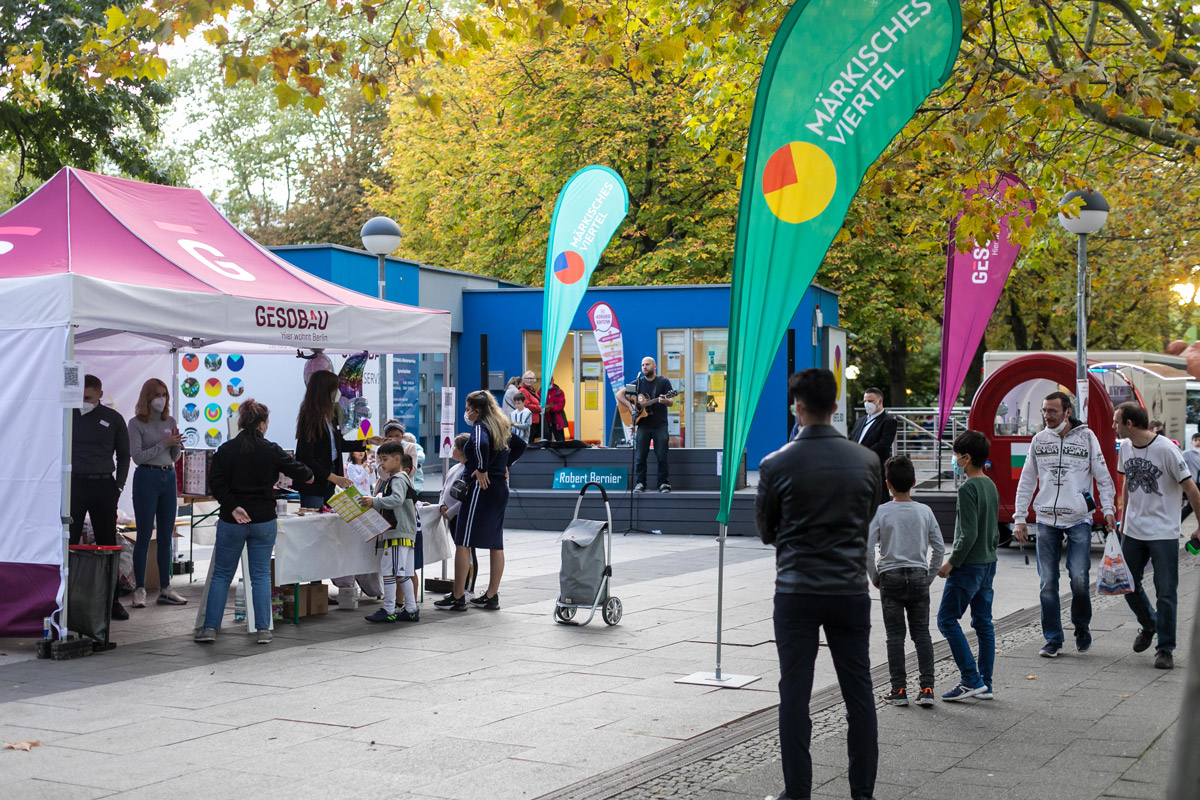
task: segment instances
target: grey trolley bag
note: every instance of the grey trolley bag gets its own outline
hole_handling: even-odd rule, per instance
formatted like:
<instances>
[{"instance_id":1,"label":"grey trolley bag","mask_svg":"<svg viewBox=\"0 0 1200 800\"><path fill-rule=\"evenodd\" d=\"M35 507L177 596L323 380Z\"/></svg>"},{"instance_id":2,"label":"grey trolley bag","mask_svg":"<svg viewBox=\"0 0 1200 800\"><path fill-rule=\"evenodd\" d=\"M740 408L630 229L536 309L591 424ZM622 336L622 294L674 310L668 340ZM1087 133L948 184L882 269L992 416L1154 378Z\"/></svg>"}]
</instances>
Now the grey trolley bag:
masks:
<instances>
[{"instance_id":1,"label":"grey trolley bag","mask_svg":"<svg viewBox=\"0 0 1200 800\"><path fill-rule=\"evenodd\" d=\"M605 488L596 482L590 482L581 487L572 520L567 526L560 538L561 546L560 594L553 609L555 622L568 625L587 625L600 607L604 622L610 626L618 623L622 615L622 605L619 599L609 594L612 572L611 563L612 516ZM607 521L579 519L580 506L588 489L593 486L599 490L604 504ZM579 609L589 609L588 617L579 622L574 619Z\"/></svg>"}]
</instances>

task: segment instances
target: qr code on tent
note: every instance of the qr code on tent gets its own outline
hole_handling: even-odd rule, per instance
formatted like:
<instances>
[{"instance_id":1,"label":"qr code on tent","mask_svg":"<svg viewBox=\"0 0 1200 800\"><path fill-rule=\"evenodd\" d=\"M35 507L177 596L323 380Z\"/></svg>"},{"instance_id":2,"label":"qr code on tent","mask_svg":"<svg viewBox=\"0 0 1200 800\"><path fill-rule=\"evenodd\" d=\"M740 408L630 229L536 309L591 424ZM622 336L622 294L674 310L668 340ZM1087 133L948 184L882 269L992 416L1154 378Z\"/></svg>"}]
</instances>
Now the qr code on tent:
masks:
<instances>
[{"instance_id":1,"label":"qr code on tent","mask_svg":"<svg viewBox=\"0 0 1200 800\"><path fill-rule=\"evenodd\" d=\"M69 389L74 389L80 387L80 368L78 364L64 364L63 371L63 387Z\"/></svg>"}]
</instances>

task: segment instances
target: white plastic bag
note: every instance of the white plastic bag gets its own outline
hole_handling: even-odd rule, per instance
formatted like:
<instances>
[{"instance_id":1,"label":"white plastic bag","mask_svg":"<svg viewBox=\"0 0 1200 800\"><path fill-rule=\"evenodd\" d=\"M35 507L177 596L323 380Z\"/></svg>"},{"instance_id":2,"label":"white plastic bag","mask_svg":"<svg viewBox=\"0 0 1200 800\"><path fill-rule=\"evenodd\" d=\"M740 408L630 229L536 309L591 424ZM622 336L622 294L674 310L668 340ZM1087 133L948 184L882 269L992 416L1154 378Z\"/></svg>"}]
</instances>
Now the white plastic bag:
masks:
<instances>
[{"instance_id":1,"label":"white plastic bag","mask_svg":"<svg viewBox=\"0 0 1200 800\"><path fill-rule=\"evenodd\" d=\"M1132 576L1124 558L1122 549L1115 532L1110 531L1107 535L1103 560L1099 570L1098 581L1098 593L1102 595L1121 595L1131 593L1133 589L1133 581Z\"/></svg>"},{"instance_id":2,"label":"white plastic bag","mask_svg":"<svg viewBox=\"0 0 1200 800\"><path fill-rule=\"evenodd\" d=\"M424 564L429 565L454 557L455 548L450 534L444 521L441 517L439 504L422 504L416 511L421 516Z\"/></svg>"}]
</instances>

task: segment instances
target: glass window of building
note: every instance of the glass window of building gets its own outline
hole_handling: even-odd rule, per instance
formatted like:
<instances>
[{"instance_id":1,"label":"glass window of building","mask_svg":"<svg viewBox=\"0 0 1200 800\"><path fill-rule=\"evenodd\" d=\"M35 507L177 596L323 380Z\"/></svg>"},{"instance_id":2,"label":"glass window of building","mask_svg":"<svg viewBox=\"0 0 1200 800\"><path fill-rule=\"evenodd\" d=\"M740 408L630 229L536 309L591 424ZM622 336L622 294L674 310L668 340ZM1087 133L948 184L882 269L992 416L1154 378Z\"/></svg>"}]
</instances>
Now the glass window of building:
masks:
<instances>
[{"instance_id":1,"label":"glass window of building","mask_svg":"<svg viewBox=\"0 0 1200 800\"><path fill-rule=\"evenodd\" d=\"M569 331L553 371L554 382L563 390L566 404L567 427L565 438L576 438L594 444L608 444L608 432L615 403L607 383L599 350L591 330ZM524 358L525 370L534 372L544 404L546 383L541 378L542 340L541 331L524 331Z\"/></svg>"},{"instance_id":2,"label":"glass window of building","mask_svg":"<svg viewBox=\"0 0 1200 800\"><path fill-rule=\"evenodd\" d=\"M668 413L668 421L672 447L720 448L723 443L726 391L728 334L725 328L704 329L664 329L659 332L660 372L671 381L673 388L681 393Z\"/></svg>"}]
</instances>

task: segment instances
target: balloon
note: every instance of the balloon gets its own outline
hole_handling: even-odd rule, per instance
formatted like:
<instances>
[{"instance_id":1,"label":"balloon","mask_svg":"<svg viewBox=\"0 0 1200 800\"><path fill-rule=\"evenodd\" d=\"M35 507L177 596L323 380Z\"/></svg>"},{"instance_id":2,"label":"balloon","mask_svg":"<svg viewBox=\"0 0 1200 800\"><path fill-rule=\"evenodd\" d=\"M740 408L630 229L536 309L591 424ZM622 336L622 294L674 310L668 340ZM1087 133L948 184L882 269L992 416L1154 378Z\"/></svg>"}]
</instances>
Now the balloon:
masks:
<instances>
[{"instance_id":1,"label":"balloon","mask_svg":"<svg viewBox=\"0 0 1200 800\"><path fill-rule=\"evenodd\" d=\"M311 377L315 372L322 371L334 372L332 361L323 353L319 353L314 356L306 360L303 372L303 379L306 386L307 386Z\"/></svg>"}]
</instances>

